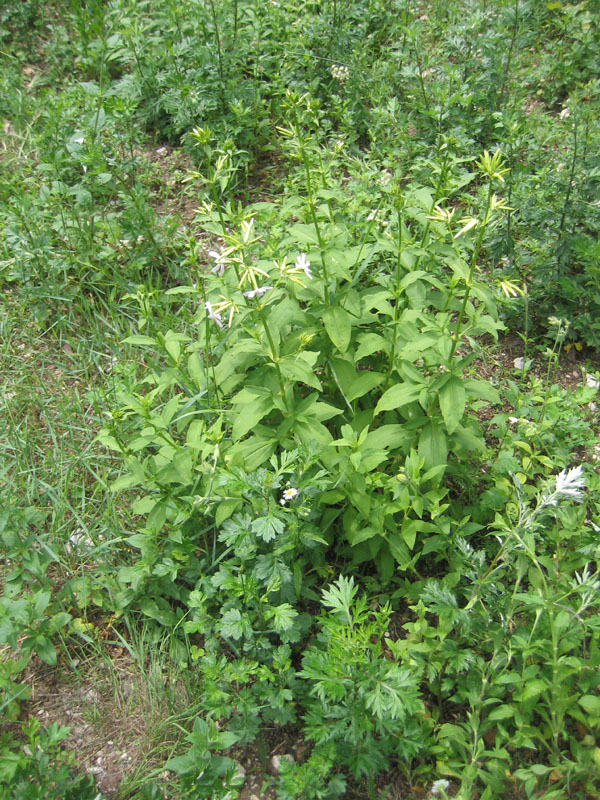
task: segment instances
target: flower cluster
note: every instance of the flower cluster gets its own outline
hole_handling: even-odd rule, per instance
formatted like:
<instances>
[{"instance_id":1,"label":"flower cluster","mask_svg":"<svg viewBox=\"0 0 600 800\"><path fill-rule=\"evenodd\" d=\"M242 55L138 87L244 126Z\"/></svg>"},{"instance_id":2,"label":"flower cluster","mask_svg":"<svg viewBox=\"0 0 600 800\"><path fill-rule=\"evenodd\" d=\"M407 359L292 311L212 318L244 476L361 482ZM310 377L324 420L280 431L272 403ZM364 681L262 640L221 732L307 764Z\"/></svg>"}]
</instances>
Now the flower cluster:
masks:
<instances>
[{"instance_id":1,"label":"flower cluster","mask_svg":"<svg viewBox=\"0 0 600 800\"><path fill-rule=\"evenodd\" d=\"M375 221L379 225L385 228L388 224L387 220L385 220L385 213L384 209L372 209L367 216L367 221Z\"/></svg>"},{"instance_id":2,"label":"flower cluster","mask_svg":"<svg viewBox=\"0 0 600 800\"><path fill-rule=\"evenodd\" d=\"M286 258L279 264L276 263L282 275L287 277L293 282L299 284L303 289L307 286L299 276L301 275L308 280L312 280L313 274L310 265L310 261L305 253L301 253L296 259L294 267L288 267Z\"/></svg>"},{"instance_id":3,"label":"flower cluster","mask_svg":"<svg viewBox=\"0 0 600 800\"><path fill-rule=\"evenodd\" d=\"M339 65L332 64L330 69L332 77L344 84L349 78L349 70L347 66Z\"/></svg>"},{"instance_id":4,"label":"flower cluster","mask_svg":"<svg viewBox=\"0 0 600 800\"><path fill-rule=\"evenodd\" d=\"M207 312L208 319L215 323L219 328L223 328L224 324L222 316L224 312L229 311L228 323L228 327L231 327L234 314L239 310L238 307L233 300L228 300L221 295L223 301L213 304L207 300L205 303L205 308Z\"/></svg>"},{"instance_id":5,"label":"flower cluster","mask_svg":"<svg viewBox=\"0 0 600 800\"><path fill-rule=\"evenodd\" d=\"M217 274L221 277L223 277L226 267L229 262L229 256L234 252L234 248L230 247L225 249L219 248L219 250L209 250L208 255L216 262L210 271L213 274Z\"/></svg>"}]
</instances>

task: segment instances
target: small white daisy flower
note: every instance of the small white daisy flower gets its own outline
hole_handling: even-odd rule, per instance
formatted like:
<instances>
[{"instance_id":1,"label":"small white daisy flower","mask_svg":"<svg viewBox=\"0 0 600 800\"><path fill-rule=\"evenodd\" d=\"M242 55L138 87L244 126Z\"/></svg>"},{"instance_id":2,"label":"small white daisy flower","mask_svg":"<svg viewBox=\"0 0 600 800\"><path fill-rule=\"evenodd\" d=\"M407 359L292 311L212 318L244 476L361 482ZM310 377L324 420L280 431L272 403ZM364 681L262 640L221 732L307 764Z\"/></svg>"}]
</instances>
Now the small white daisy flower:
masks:
<instances>
[{"instance_id":1,"label":"small white daisy flower","mask_svg":"<svg viewBox=\"0 0 600 800\"><path fill-rule=\"evenodd\" d=\"M288 488L283 491L283 495L279 502L283 506L288 501L295 499L298 495L298 490L295 488Z\"/></svg>"}]
</instances>

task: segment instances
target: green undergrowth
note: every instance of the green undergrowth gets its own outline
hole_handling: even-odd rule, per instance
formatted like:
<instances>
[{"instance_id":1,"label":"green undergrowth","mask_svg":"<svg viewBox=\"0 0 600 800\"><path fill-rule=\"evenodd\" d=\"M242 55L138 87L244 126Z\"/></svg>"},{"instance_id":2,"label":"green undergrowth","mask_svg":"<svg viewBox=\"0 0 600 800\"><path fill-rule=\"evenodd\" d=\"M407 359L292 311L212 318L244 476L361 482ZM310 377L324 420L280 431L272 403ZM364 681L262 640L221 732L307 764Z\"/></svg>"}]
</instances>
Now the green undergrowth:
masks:
<instances>
[{"instance_id":1,"label":"green undergrowth","mask_svg":"<svg viewBox=\"0 0 600 800\"><path fill-rule=\"evenodd\" d=\"M88 780L69 751L69 729L37 720L36 667L80 687L95 678L104 687L92 728L117 715L139 716L136 764L121 768L117 798L237 798L261 783L279 800L349 797L584 798L597 796L600 780L598 374L600 298L598 291L598 3L353 1L89 2L9 3L0 13L0 119L3 129L0 217L1 346L0 529L4 566L0 607L1 796L93 798L105 792L101 770ZM125 691L112 652L126 654L141 678Z\"/></svg>"}]
</instances>

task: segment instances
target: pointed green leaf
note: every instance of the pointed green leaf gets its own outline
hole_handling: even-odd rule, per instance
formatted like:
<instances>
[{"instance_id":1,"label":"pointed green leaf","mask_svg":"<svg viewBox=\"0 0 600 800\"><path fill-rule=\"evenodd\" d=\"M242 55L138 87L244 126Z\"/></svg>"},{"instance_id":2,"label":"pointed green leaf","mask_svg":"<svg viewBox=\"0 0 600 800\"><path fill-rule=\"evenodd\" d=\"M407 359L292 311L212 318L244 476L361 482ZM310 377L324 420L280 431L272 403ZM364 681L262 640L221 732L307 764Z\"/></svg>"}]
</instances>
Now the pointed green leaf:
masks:
<instances>
[{"instance_id":1,"label":"pointed green leaf","mask_svg":"<svg viewBox=\"0 0 600 800\"><path fill-rule=\"evenodd\" d=\"M500 404L500 396L497 389L489 381L481 379L466 379L463 383L470 398L481 398L491 403L496 404Z\"/></svg>"},{"instance_id":2,"label":"pointed green leaf","mask_svg":"<svg viewBox=\"0 0 600 800\"><path fill-rule=\"evenodd\" d=\"M355 359L357 362L366 357L380 351L389 352L389 344L385 338L377 334L371 333L361 334L358 339L359 345L355 354Z\"/></svg>"},{"instance_id":3,"label":"pointed green leaf","mask_svg":"<svg viewBox=\"0 0 600 800\"><path fill-rule=\"evenodd\" d=\"M429 470L436 466L447 463L448 447L446 433L442 428L435 420L431 420L423 429L419 438L418 449L418 455L424 460L424 469Z\"/></svg>"},{"instance_id":4,"label":"pointed green leaf","mask_svg":"<svg viewBox=\"0 0 600 800\"><path fill-rule=\"evenodd\" d=\"M375 409L374 416L383 411L396 409L415 401L418 397L424 385L417 385L407 382L397 384L386 391L381 397Z\"/></svg>"},{"instance_id":5,"label":"pointed green leaf","mask_svg":"<svg viewBox=\"0 0 600 800\"><path fill-rule=\"evenodd\" d=\"M465 407L465 391L463 382L459 377L452 375L446 383L439 389L439 399L440 407L444 421L448 434L452 434L458 426L463 416Z\"/></svg>"},{"instance_id":6,"label":"pointed green leaf","mask_svg":"<svg viewBox=\"0 0 600 800\"><path fill-rule=\"evenodd\" d=\"M271 396L270 396L257 397L238 411L232 429L232 440L235 442L242 438L249 431L265 416L273 409L273 401Z\"/></svg>"},{"instance_id":7,"label":"pointed green leaf","mask_svg":"<svg viewBox=\"0 0 600 800\"><path fill-rule=\"evenodd\" d=\"M590 714L591 714L597 717L600 716L600 698L596 695L584 695L579 698L578 702L581 707Z\"/></svg>"},{"instance_id":8,"label":"pointed green leaf","mask_svg":"<svg viewBox=\"0 0 600 800\"><path fill-rule=\"evenodd\" d=\"M326 309L323 315L323 319L326 331L330 339L340 352L345 353L350 342L351 333L350 316L347 311L339 306L334 306Z\"/></svg>"},{"instance_id":9,"label":"pointed green leaf","mask_svg":"<svg viewBox=\"0 0 600 800\"><path fill-rule=\"evenodd\" d=\"M38 635L35 640L34 648L40 659L50 666L56 665L57 661L57 653L50 639L42 635Z\"/></svg>"},{"instance_id":10,"label":"pointed green leaf","mask_svg":"<svg viewBox=\"0 0 600 800\"><path fill-rule=\"evenodd\" d=\"M157 346L157 341L153 338L148 336L142 335L133 335L124 339L123 342L130 344L136 345Z\"/></svg>"},{"instance_id":11,"label":"pointed green leaf","mask_svg":"<svg viewBox=\"0 0 600 800\"><path fill-rule=\"evenodd\" d=\"M363 396L377 386L381 384L384 378L382 373L370 371L362 371L356 380L352 382L346 394L347 401L352 401Z\"/></svg>"},{"instance_id":12,"label":"pointed green leaf","mask_svg":"<svg viewBox=\"0 0 600 800\"><path fill-rule=\"evenodd\" d=\"M252 472L256 469L273 454L277 445L277 440L258 435L259 436L252 436L245 441L236 443L226 454L231 458L230 462L232 466L239 466L248 472Z\"/></svg>"},{"instance_id":13,"label":"pointed green leaf","mask_svg":"<svg viewBox=\"0 0 600 800\"><path fill-rule=\"evenodd\" d=\"M514 716L515 710L511 705L505 704L494 709L488 716L488 721L494 721L506 719Z\"/></svg>"},{"instance_id":14,"label":"pointed green leaf","mask_svg":"<svg viewBox=\"0 0 600 800\"><path fill-rule=\"evenodd\" d=\"M305 354L287 357L279 362L282 375L287 378L292 378L316 389L322 392L322 387L318 378L313 372L311 367L302 356Z\"/></svg>"},{"instance_id":15,"label":"pointed green leaf","mask_svg":"<svg viewBox=\"0 0 600 800\"><path fill-rule=\"evenodd\" d=\"M234 511L242 504L242 499L229 498L219 503L215 516L215 523L218 527L227 519L231 516Z\"/></svg>"}]
</instances>

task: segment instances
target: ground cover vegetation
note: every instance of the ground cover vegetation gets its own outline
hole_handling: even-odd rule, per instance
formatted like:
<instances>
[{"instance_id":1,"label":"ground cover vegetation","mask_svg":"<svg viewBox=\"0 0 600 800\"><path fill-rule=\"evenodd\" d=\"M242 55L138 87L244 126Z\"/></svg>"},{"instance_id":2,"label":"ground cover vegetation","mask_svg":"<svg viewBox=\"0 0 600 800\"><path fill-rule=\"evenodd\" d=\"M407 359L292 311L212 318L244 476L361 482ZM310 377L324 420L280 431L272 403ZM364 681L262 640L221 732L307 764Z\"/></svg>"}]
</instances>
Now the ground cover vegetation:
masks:
<instances>
[{"instance_id":1,"label":"ground cover vegetation","mask_svg":"<svg viewBox=\"0 0 600 800\"><path fill-rule=\"evenodd\" d=\"M452 797L469 800L597 797L600 786L600 494L597 400L600 372L600 108L598 2L351 0L86 0L5 0L0 11L0 160L1 405L0 796L8 798L211 798L215 800Z\"/></svg>"}]
</instances>

